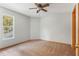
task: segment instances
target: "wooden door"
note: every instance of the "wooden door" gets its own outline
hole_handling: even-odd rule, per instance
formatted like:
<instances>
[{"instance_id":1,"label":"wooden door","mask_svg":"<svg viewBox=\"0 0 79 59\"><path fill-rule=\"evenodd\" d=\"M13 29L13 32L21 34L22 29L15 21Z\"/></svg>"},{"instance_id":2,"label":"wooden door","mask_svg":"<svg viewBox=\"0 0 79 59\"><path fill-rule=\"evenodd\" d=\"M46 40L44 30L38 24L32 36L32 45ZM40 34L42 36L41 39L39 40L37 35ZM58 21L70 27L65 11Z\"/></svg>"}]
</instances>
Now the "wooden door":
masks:
<instances>
[{"instance_id":1,"label":"wooden door","mask_svg":"<svg viewBox=\"0 0 79 59\"><path fill-rule=\"evenodd\" d=\"M76 56L76 47L75 48L76 44L76 6L75 6L72 13L72 47L75 51L74 53L75 53Z\"/></svg>"},{"instance_id":2,"label":"wooden door","mask_svg":"<svg viewBox=\"0 0 79 59\"><path fill-rule=\"evenodd\" d=\"M76 10L76 5L74 8L72 14L72 47L75 51L75 55L79 56L79 3L78 6L78 12ZM77 20L76 15L77 17L76 13L78 13L78 24L78 28L75 27L77 26L76 23ZM76 33L77 35L76 30L77 28L78 30L78 40L75 38L77 38Z\"/></svg>"}]
</instances>

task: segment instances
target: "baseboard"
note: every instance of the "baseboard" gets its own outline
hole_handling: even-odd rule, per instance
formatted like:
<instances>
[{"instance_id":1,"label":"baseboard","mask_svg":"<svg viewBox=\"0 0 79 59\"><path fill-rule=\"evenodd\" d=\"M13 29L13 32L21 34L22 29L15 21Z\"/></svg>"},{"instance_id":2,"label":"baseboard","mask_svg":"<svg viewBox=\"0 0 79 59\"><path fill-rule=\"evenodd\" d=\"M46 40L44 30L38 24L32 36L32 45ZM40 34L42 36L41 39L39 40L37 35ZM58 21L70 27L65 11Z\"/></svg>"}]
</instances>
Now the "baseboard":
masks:
<instances>
[{"instance_id":1,"label":"baseboard","mask_svg":"<svg viewBox=\"0 0 79 59\"><path fill-rule=\"evenodd\" d=\"M62 44L70 45L72 45L65 42L55 41L51 39L48 40L44 39L40 39L42 40L54 42Z\"/></svg>"},{"instance_id":2,"label":"baseboard","mask_svg":"<svg viewBox=\"0 0 79 59\"><path fill-rule=\"evenodd\" d=\"M1 50L11 47L16 46L16 45L24 43L29 41L31 40L28 40L24 39L27 41L18 42L20 43L15 43L5 47L0 47L0 51Z\"/></svg>"},{"instance_id":3,"label":"baseboard","mask_svg":"<svg viewBox=\"0 0 79 59\"><path fill-rule=\"evenodd\" d=\"M31 41L37 41L41 40L45 41L49 41L58 43L68 45L72 45L70 44L69 44L61 42L51 40L39 39L28 39L28 40L18 43L8 46L4 47L5 48L0 48L0 50L1 50L11 47L24 43Z\"/></svg>"}]
</instances>

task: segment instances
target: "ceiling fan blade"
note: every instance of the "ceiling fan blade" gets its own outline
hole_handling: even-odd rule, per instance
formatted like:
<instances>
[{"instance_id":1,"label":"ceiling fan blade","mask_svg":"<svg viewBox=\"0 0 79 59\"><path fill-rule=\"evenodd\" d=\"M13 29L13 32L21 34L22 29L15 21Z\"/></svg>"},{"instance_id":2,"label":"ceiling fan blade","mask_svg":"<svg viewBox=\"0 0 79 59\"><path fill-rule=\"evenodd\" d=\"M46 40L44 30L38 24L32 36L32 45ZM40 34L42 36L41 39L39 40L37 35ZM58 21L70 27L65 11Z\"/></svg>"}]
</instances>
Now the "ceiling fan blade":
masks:
<instances>
[{"instance_id":1,"label":"ceiling fan blade","mask_svg":"<svg viewBox=\"0 0 79 59\"><path fill-rule=\"evenodd\" d=\"M31 9L38 9L36 8L28 8Z\"/></svg>"},{"instance_id":2,"label":"ceiling fan blade","mask_svg":"<svg viewBox=\"0 0 79 59\"><path fill-rule=\"evenodd\" d=\"M42 10L46 12L48 11L44 9L40 9Z\"/></svg>"},{"instance_id":3,"label":"ceiling fan blade","mask_svg":"<svg viewBox=\"0 0 79 59\"><path fill-rule=\"evenodd\" d=\"M40 4L36 3L35 3L36 6Z\"/></svg>"},{"instance_id":4,"label":"ceiling fan blade","mask_svg":"<svg viewBox=\"0 0 79 59\"><path fill-rule=\"evenodd\" d=\"M36 6L40 8L43 6L39 3L35 3Z\"/></svg>"},{"instance_id":5,"label":"ceiling fan blade","mask_svg":"<svg viewBox=\"0 0 79 59\"><path fill-rule=\"evenodd\" d=\"M38 14L40 10L37 10L37 12Z\"/></svg>"},{"instance_id":6,"label":"ceiling fan blade","mask_svg":"<svg viewBox=\"0 0 79 59\"><path fill-rule=\"evenodd\" d=\"M43 5L43 7L48 7L49 6L48 2L47 4Z\"/></svg>"}]
</instances>

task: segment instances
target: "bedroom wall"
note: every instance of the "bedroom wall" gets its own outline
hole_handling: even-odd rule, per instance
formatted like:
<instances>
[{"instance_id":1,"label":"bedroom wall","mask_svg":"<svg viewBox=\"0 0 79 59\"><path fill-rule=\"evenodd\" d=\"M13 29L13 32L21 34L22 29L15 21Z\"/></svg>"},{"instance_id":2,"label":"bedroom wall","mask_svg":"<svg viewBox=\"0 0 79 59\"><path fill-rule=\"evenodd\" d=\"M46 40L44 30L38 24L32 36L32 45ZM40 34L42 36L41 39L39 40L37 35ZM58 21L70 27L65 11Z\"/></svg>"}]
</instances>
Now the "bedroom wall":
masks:
<instances>
[{"instance_id":1,"label":"bedroom wall","mask_svg":"<svg viewBox=\"0 0 79 59\"><path fill-rule=\"evenodd\" d=\"M9 10L5 8L0 7L0 19L2 19L2 16L5 15L10 15L14 16L15 20L15 26L16 24L15 29L15 39L5 40L0 39L0 48L6 47L11 45L19 43L30 39L40 39L52 41L60 42L64 43L71 44L71 13L54 13L51 15L46 16L41 18L29 17L13 11Z\"/></svg>"},{"instance_id":2,"label":"bedroom wall","mask_svg":"<svg viewBox=\"0 0 79 59\"><path fill-rule=\"evenodd\" d=\"M41 23L40 26L40 33L41 39L46 40L58 42L64 43L71 44L71 13L54 13L51 15L49 15L45 17L42 17L40 23Z\"/></svg>"},{"instance_id":3,"label":"bedroom wall","mask_svg":"<svg viewBox=\"0 0 79 59\"><path fill-rule=\"evenodd\" d=\"M30 39L40 39L40 18L31 17L30 20Z\"/></svg>"},{"instance_id":4,"label":"bedroom wall","mask_svg":"<svg viewBox=\"0 0 79 59\"><path fill-rule=\"evenodd\" d=\"M0 39L0 48L6 47L11 45L25 41L29 39L30 39L30 19L29 21L30 18L29 17L16 12L9 10L5 8L0 7L0 19L2 19L2 16L6 15L10 15L14 16L15 22L15 26L16 24L15 29L15 39L4 40Z\"/></svg>"}]
</instances>

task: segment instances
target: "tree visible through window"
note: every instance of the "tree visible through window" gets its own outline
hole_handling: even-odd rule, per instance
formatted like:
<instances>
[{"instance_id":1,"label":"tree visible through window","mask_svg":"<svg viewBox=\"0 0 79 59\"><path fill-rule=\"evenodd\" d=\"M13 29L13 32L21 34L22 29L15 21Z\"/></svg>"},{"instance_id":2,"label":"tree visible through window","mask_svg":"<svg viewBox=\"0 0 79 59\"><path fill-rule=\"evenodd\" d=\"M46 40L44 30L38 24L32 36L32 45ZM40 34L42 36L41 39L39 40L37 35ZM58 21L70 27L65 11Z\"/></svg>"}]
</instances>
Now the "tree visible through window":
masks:
<instances>
[{"instance_id":1,"label":"tree visible through window","mask_svg":"<svg viewBox=\"0 0 79 59\"><path fill-rule=\"evenodd\" d=\"M8 33L12 31L13 30L12 26L13 28L13 18L9 16L3 16L3 23L4 33Z\"/></svg>"},{"instance_id":2,"label":"tree visible through window","mask_svg":"<svg viewBox=\"0 0 79 59\"><path fill-rule=\"evenodd\" d=\"M2 38L4 39L13 38L14 36L14 25L13 20L14 20L12 16L3 16L2 27L1 31L2 29L2 35L3 33Z\"/></svg>"}]
</instances>

